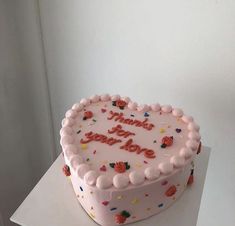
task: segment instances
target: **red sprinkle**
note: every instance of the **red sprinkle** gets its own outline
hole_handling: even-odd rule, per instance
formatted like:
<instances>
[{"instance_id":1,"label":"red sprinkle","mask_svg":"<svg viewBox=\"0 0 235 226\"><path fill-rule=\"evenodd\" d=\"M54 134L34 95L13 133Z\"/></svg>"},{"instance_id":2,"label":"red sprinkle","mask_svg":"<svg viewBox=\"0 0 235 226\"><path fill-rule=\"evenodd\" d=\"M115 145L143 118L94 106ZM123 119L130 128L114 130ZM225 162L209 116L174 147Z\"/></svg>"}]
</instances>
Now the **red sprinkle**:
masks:
<instances>
[{"instance_id":1,"label":"red sprinkle","mask_svg":"<svg viewBox=\"0 0 235 226\"><path fill-rule=\"evenodd\" d=\"M104 164L101 168L100 166L100 171L107 171L106 166Z\"/></svg>"},{"instance_id":2,"label":"red sprinkle","mask_svg":"<svg viewBox=\"0 0 235 226\"><path fill-rule=\"evenodd\" d=\"M144 163L147 164L148 164L148 162L144 160Z\"/></svg>"},{"instance_id":3,"label":"red sprinkle","mask_svg":"<svg viewBox=\"0 0 235 226\"><path fill-rule=\"evenodd\" d=\"M102 113L105 113L107 110L103 108L101 110Z\"/></svg>"},{"instance_id":4,"label":"red sprinkle","mask_svg":"<svg viewBox=\"0 0 235 226\"><path fill-rule=\"evenodd\" d=\"M84 117L87 119L89 119L93 117L93 113L90 111L85 111L84 113Z\"/></svg>"},{"instance_id":5,"label":"red sprinkle","mask_svg":"<svg viewBox=\"0 0 235 226\"><path fill-rule=\"evenodd\" d=\"M104 201L101 203L105 206L107 206L109 203L109 201Z\"/></svg>"},{"instance_id":6,"label":"red sprinkle","mask_svg":"<svg viewBox=\"0 0 235 226\"><path fill-rule=\"evenodd\" d=\"M96 150L95 151L94 149L93 154L96 154Z\"/></svg>"}]
</instances>

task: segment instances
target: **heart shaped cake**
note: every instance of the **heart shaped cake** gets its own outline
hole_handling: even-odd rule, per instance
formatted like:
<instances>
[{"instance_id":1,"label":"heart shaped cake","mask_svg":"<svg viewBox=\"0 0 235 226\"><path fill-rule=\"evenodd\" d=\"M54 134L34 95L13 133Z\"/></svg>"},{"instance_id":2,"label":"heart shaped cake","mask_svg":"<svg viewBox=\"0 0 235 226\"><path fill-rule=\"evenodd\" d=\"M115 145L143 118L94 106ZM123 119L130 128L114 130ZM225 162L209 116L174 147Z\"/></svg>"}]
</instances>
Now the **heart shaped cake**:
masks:
<instances>
[{"instance_id":1,"label":"heart shaped cake","mask_svg":"<svg viewBox=\"0 0 235 226\"><path fill-rule=\"evenodd\" d=\"M90 217L100 225L109 226L129 223L141 220L155 214L165 209L175 202L189 184L193 183L194 158L200 151L201 144L200 140L199 127L190 116L185 115L181 109L174 108L169 105L154 104L150 105L139 105L126 97L122 98L118 95L111 96L107 94L100 96L96 95L87 99L83 99L78 103L73 105L71 109L67 111L62 123L61 136L61 144L65 160L64 173L70 178L78 200Z\"/></svg>"}]
</instances>

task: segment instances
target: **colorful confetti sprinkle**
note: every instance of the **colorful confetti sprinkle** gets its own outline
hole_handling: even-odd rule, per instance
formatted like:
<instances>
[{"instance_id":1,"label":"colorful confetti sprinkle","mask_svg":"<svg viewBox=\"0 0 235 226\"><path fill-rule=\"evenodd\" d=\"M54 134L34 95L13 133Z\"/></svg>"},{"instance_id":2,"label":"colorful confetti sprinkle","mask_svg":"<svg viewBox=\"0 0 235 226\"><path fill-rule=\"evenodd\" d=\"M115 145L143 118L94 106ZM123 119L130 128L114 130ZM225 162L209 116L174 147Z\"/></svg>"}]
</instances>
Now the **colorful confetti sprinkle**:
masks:
<instances>
[{"instance_id":1,"label":"colorful confetti sprinkle","mask_svg":"<svg viewBox=\"0 0 235 226\"><path fill-rule=\"evenodd\" d=\"M163 207L163 203L162 203L158 205L159 208Z\"/></svg>"},{"instance_id":2,"label":"colorful confetti sprinkle","mask_svg":"<svg viewBox=\"0 0 235 226\"><path fill-rule=\"evenodd\" d=\"M145 196L146 197L148 197L150 195L146 193Z\"/></svg>"},{"instance_id":3,"label":"colorful confetti sprinkle","mask_svg":"<svg viewBox=\"0 0 235 226\"><path fill-rule=\"evenodd\" d=\"M87 148L87 144L81 144L81 148L82 150L86 150Z\"/></svg>"},{"instance_id":4,"label":"colorful confetti sprinkle","mask_svg":"<svg viewBox=\"0 0 235 226\"><path fill-rule=\"evenodd\" d=\"M105 206L107 206L109 203L109 201L104 201L101 203Z\"/></svg>"},{"instance_id":5,"label":"colorful confetti sprinkle","mask_svg":"<svg viewBox=\"0 0 235 226\"><path fill-rule=\"evenodd\" d=\"M109 210L112 211L113 211L117 209L118 208L114 207Z\"/></svg>"},{"instance_id":6,"label":"colorful confetti sprinkle","mask_svg":"<svg viewBox=\"0 0 235 226\"><path fill-rule=\"evenodd\" d=\"M80 190L83 191L83 189L80 185Z\"/></svg>"},{"instance_id":7,"label":"colorful confetti sprinkle","mask_svg":"<svg viewBox=\"0 0 235 226\"><path fill-rule=\"evenodd\" d=\"M104 171L103 172L107 171L107 169L105 165L104 165L100 167L100 171Z\"/></svg>"},{"instance_id":8,"label":"colorful confetti sprinkle","mask_svg":"<svg viewBox=\"0 0 235 226\"><path fill-rule=\"evenodd\" d=\"M136 116L132 114L129 116L134 117Z\"/></svg>"},{"instance_id":9,"label":"colorful confetti sprinkle","mask_svg":"<svg viewBox=\"0 0 235 226\"><path fill-rule=\"evenodd\" d=\"M162 183L160 184L164 186L168 184L168 180L167 182L166 180L162 182Z\"/></svg>"},{"instance_id":10,"label":"colorful confetti sprinkle","mask_svg":"<svg viewBox=\"0 0 235 226\"><path fill-rule=\"evenodd\" d=\"M88 157L86 160L87 162L91 160L89 159Z\"/></svg>"},{"instance_id":11,"label":"colorful confetti sprinkle","mask_svg":"<svg viewBox=\"0 0 235 226\"><path fill-rule=\"evenodd\" d=\"M107 112L106 111L106 109L102 108L101 111L103 113Z\"/></svg>"},{"instance_id":12,"label":"colorful confetti sprinkle","mask_svg":"<svg viewBox=\"0 0 235 226\"><path fill-rule=\"evenodd\" d=\"M77 133L78 134L82 131L80 130L78 130Z\"/></svg>"},{"instance_id":13,"label":"colorful confetti sprinkle","mask_svg":"<svg viewBox=\"0 0 235 226\"><path fill-rule=\"evenodd\" d=\"M148 164L148 162L144 160L143 162L146 164Z\"/></svg>"},{"instance_id":14,"label":"colorful confetti sprinkle","mask_svg":"<svg viewBox=\"0 0 235 226\"><path fill-rule=\"evenodd\" d=\"M162 133L166 132L165 131L165 129L164 128L160 128L159 132Z\"/></svg>"},{"instance_id":15,"label":"colorful confetti sprinkle","mask_svg":"<svg viewBox=\"0 0 235 226\"><path fill-rule=\"evenodd\" d=\"M136 198L135 198L130 202L133 204L138 204L139 202L140 201Z\"/></svg>"},{"instance_id":16,"label":"colorful confetti sprinkle","mask_svg":"<svg viewBox=\"0 0 235 226\"><path fill-rule=\"evenodd\" d=\"M146 111L144 114L144 117L149 117L149 115Z\"/></svg>"},{"instance_id":17,"label":"colorful confetti sprinkle","mask_svg":"<svg viewBox=\"0 0 235 226\"><path fill-rule=\"evenodd\" d=\"M179 128L177 128L175 129L177 133L180 133L182 130Z\"/></svg>"},{"instance_id":18,"label":"colorful confetti sprinkle","mask_svg":"<svg viewBox=\"0 0 235 226\"><path fill-rule=\"evenodd\" d=\"M118 198L116 199L120 200L124 197L121 195L120 195L116 197Z\"/></svg>"},{"instance_id":19,"label":"colorful confetti sprinkle","mask_svg":"<svg viewBox=\"0 0 235 226\"><path fill-rule=\"evenodd\" d=\"M156 139L155 141L154 139L153 143L157 143Z\"/></svg>"},{"instance_id":20,"label":"colorful confetti sprinkle","mask_svg":"<svg viewBox=\"0 0 235 226\"><path fill-rule=\"evenodd\" d=\"M95 151L94 149L93 154L96 154L96 150Z\"/></svg>"}]
</instances>

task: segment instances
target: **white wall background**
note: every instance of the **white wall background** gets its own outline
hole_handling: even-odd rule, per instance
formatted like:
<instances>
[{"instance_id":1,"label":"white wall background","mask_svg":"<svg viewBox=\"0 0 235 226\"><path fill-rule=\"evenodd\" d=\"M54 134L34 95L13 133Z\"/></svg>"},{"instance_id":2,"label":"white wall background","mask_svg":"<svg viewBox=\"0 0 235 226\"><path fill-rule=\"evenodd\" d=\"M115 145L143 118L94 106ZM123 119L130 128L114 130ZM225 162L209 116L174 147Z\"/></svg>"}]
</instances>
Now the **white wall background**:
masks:
<instances>
[{"instance_id":1,"label":"white wall background","mask_svg":"<svg viewBox=\"0 0 235 226\"><path fill-rule=\"evenodd\" d=\"M59 130L61 120L66 109L81 98L96 93L118 93L132 97L139 102L150 102L170 103L181 107L190 114L194 115L196 120L200 123L204 145L209 145L213 148L208 174L198 225L203 226L235 225L234 205L235 201L235 156L234 152L235 138L235 7L235 0L190 0L179 0L175 1L165 0L90 0L52 1L41 0L40 5L42 26L51 96L55 128L55 132Z\"/></svg>"},{"instance_id":2,"label":"white wall background","mask_svg":"<svg viewBox=\"0 0 235 226\"><path fill-rule=\"evenodd\" d=\"M49 100L51 105L57 153L60 152L58 131L65 111L75 102L81 98L97 93L118 93L132 97L136 101L144 103L160 102L182 107L188 114L192 114L201 126L201 131L204 144L213 147L199 218L198 226L234 226L235 222L234 208L235 198L235 154L234 150L235 141L235 2L231 0L193 0L189 1L183 0L172 1L168 0L52 0L23 0L19 1L9 0L0 0L0 45L1 49L0 54L0 97L2 125L0 128L1 136L0 148L4 158L0 158L0 180L5 177L6 168L9 169L9 163L14 162L16 168L10 168L9 176L18 175L16 170L23 169L16 189L12 191L12 200L20 200L19 194L23 196L27 189L21 184L27 184L28 190L50 163L54 156L53 135L51 121ZM0 213L7 209L3 193L1 189L0 196ZM0 187L6 193L7 184ZM41 25L42 37L40 31L40 21ZM49 80L49 92L47 85ZM8 163L4 160L8 158Z\"/></svg>"}]
</instances>

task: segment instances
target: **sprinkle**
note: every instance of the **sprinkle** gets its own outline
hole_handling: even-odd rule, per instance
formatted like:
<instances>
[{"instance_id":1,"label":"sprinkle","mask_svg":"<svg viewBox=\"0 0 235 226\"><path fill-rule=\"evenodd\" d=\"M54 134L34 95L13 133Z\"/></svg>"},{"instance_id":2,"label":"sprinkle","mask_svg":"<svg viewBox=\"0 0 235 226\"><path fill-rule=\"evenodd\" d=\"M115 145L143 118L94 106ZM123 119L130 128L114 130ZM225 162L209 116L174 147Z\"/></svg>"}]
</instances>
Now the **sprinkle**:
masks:
<instances>
[{"instance_id":1,"label":"sprinkle","mask_svg":"<svg viewBox=\"0 0 235 226\"><path fill-rule=\"evenodd\" d=\"M138 168L141 168L142 166L142 164L138 163L137 163L134 165Z\"/></svg>"},{"instance_id":2,"label":"sprinkle","mask_svg":"<svg viewBox=\"0 0 235 226\"><path fill-rule=\"evenodd\" d=\"M89 159L88 157L86 160L87 162L91 160Z\"/></svg>"},{"instance_id":3,"label":"sprinkle","mask_svg":"<svg viewBox=\"0 0 235 226\"><path fill-rule=\"evenodd\" d=\"M181 129L179 128L177 128L175 129L177 133L180 133L181 131Z\"/></svg>"},{"instance_id":4,"label":"sprinkle","mask_svg":"<svg viewBox=\"0 0 235 226\"><path fill-rule=\"evenodd\" d=\"M104 165L100 167L100 171L104 171L103 172L107 171L106 166Z\"/></svg>"},{"instance_id":5,"label":"sprinkle","mask_svg":"<svg viewBox=\"0 0 235 226\"><path fill-rule=\"evenodd\" d=\"M144 114L145 117L149 117L149 115L146 111Z\"/></svg>"},{"instance_id":6,"label":"sprinkle","mask_svg":"<svg viewBox=\"0 0 235 226\"><path fill-rule=\"evenodd\" d=\"M96 154L96 150L95 151L94 149L93 154Z\"/></svg>"},{"instance_id":7,"label":"sprinkle","mask_svg":"<svg viewBox=\"0 0 235 226\"><path fill-rule=\"evenodd\" d=\"M90 209L93 210L94 209L92 205Z\"/></svg>"},{"instance_id":8,"label":"sprinkle","mask_svg":"<svg viewBox=\"0 0 235 226\"><path fill-rule=\"evenodd\" d=\"M83 191L83 189L80 185L80 190Z\"/></svg>"},{"instance_id":9,"label":"sprinkle","mask_svg":"<svg viewBox=\"0 0 235 226\"><path fill-rule=\"evenodd\" d=\"M116 197L118 198L116 199L120 200L124 197L121 195L120 195Z\"/></svg>"},{"instance_id":10,"label":"sprinkle","mask_svg":"<svg viewBox=\"0 0 235 226\"><path fill-rule=\"evenodd\" d=\"M162 115L162 112L160 110L159 115Z\"/></svg>"},{"instance_id":11,"label":"sprinkle","mask_svg":"<svg viewBox=\"0 0 235 226\"><path fill-rule=\"evenodd\" d=\"M101 203L105 206L107 206L109 203L109 201L104 201Z\"/></svg>"},{"instance_id":12,"label":"sprinkle","mask_svg":"<svg viewBox=\"0 0 235 226\"><path fill-rule=\"evenodd\" d=\"M79 128L82 128L82 125L79 125Z\"/></svg>"},{"instance_id":13,"label":"sprinkle","mask_svg":"<svg viewBox=\"0 0 235 226\"><path fill-rule=\"evenodd\" d=\"M87 144L81 144L81 148L82 150L86 150L87 148Z\"/></svg>"},{"instance_id":14,"label":"sprinkle","mask_svg":"<svg viewBox=\"0 0 235 226\"><path fill-rule=\"evenodd\" d=\"M90 194L93 194L93 191L90 191Z\"/></svg>"},{"instance_id":15,"label":"sprinkle","mask_svg":"<svg viewBox=\"0 0 235 226\"><path fill-rule=\"evenodd\" d=\"M77 133L78 134L82 131L80 130L78 130Z\"/></svg>"},{"instance_id":16,"label":"sprinkle","mask_svg":"<svg viewBox=\"0 0 235 226\"><path fill-rule=\"evenodd\" d=\"M146 197L148 197L150 195L146 193L145 196Z\"/></svg>"},{"instance_id":17,"label":"sprinkle","mask_svg":"<svg viewBox=\"0 0 235 226\"><path fill-rule=\"evenodd\" d=\"M107 112L106 111L106 109L102 108L101 111L103 113Z\"/></svg>"},{"instance_id":18,"label":"sprinkle","mask_svg":"<svg viewBox=\"0 0 235 226\"><path fill-rule=\"evenodd\" d=\"M166 180L162 182L161 185L163 185L163 186L168 184L168 180L167 182Z\"/></svg>"},{"instance_id":19,"label":"sprinkle","mask_svg":"<svg viewBox=\"0 0 235 226\"><path fill-rule=\"evenodd\" d=\"M150 208L145 209L148 211L149 211L152 209Z\"/></svg>"},{"instance_id":20,"label":"sprinkle","mask_svg":"<svg viewBox=\"0 0 235 226\"><path fill-rule=\"evenodd\" d=\"M159 208L163 207L163 203L162 203L158 205Z\"/></svg>"},{"instance_id":21,"label":"sprinkle","mask_svg":"<svg viewBox=\"0 0 235 226\"><path fill-rule=\"evenodd\" d=\"M148 164L148 162L144 160L143 162L146 164Z\"/></svg>"},{"instance_id":22,"label":"sprinkle","mask_svg":"<svg viewBox=\"0 0 235 226\"><path fill-rule=\"evenodd\" d=\"M113 211L117 209L118 208L114 207L109 210L112 211Z\"/></svg>"},{"instance_id":23,"label":"sprinkle","mask_svg":"<svg viewBox=\"0 0 235 226\"><path fill-rule=\"evenodd\" d=\"M132 114L129 116L134 117L136 117Z\"/></svg>"},{"instance_id":24,"label":"sprinkle","mask_svg":"<svg viewBox=\"0 0 235 226\"><path fill-rule=\"evenodd\" d=\"M165 129L164 128L160 128L159 132L160 130L160 133L164 133L165 131Z\"/></svg>"},{"instance_id":25,"label":"sprinkle","mask_svg":"<svg viewBox=\"0 0 235 226\"><path fill-rule=\"evenodd\" d=\"M157 143L156 139L155 141L154 139L153 143Z\"/></svg>"},{"instance_id":26,"label":"sprinkle","mask_svg":"<svg viewBox=\"0 0 235 226\"><path fill-rule=\"evenodd\" d=\"M136 198L135 198L130 202L133 204L138 204L139 202L140 201Z\"/></svg>"},{"instance_id":27,"label":"sprinkle","mask_svg":"<svg viewBox=\"0 0 235 226\"><path fill-rule=\"evenodd\" d=\"M92 119L93 122L97 122L97 120L96 119Z\"/></svg>"}]
</instances>

